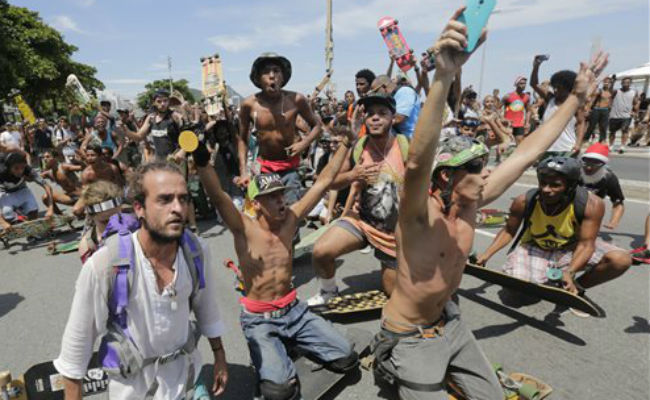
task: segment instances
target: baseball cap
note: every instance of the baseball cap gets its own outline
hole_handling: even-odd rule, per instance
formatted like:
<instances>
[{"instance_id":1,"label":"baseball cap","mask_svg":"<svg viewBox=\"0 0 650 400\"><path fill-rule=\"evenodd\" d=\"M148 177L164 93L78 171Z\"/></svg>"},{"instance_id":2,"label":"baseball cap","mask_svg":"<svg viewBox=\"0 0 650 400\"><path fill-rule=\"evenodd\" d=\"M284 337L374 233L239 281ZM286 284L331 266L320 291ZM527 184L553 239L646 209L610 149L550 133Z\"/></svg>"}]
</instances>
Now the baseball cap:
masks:
<instances>
[{"instance_id":1,"label":"baseball cap","mask_svg":"<svg viewBox=\"0 0 650 400\"><path fill-rule=\"evenodd\" d=\"M249 183L247 191L249 199L253 200L257 197L261 195L265 195L279 191L284 191L286 188L282 182L280 176L276 173L272 173L268 174L260 174L255 176Z\"/></svg>"},{"instance_id":2,"label":"baseball cap","mask_svg":"<svg viewBox=\"0 0 650 400\"><path fill-rule=\"evenodd\" d=\"M367 110L370 105L375 104L380 104L385 106L389 108L393 114L396 112L396 103L393 97L389 95L381 93L373 93L359 99L357 104L363 105Z\"/></svg>"}]
</instances>

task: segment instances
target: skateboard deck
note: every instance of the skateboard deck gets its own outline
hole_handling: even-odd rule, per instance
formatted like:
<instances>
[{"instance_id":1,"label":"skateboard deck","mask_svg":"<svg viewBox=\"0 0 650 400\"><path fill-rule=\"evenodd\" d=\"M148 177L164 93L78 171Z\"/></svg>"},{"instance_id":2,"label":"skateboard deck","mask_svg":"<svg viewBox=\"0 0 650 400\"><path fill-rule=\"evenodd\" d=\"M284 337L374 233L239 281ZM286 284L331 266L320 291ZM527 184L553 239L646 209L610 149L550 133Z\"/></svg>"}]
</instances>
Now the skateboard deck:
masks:
<instances>
[{"instance_id":1,"label":"skateboard deck","mask_svg":"<svg viewBox=\"0 0 650 400\"><path fill-rule=\"evenodd\" d=\"M226 89L223 77L223 72L221 60L219 54L215 54L215 55L203 58L201 58L202 68L202 90L206 107L206 112L212 116L217 114L221 106L221 98L226 95Z\"/></svg>"},{"instance_id":2,"label":"skateboard deck","mask_svg":"<svg viewBox=\"0 0 650 400\"><path fill-rule=\"evenodd\" d=\"M12 225L10 230L0 232L0 239L6 247L13 240L30 236L34 236L38 237L52 232L58 228L68 225L71 229L73 228L72 223L76 217L69 215L54 215L49 219L41 218Z\"/></svg>"},{"instance_id":3,"label":"skateboard deck","mask_svg":"<svg viewBox=\"0 0 650 400\"><path fill-rule=\"evenodd\" d=\"M321 398L327 393L348 374L352 373L357 370L355 368L347 373L337 373L324 368L319 364L309 359L304 355L294 361L295 368L300 382L302 398L305 400L316 400ZM349 328L345 335L361 358L369 352L369 345L373 335L368 331L356 328Z\"/></svg>"},{"instance_id":4,"label":"skateboard deck","mask_svg":"<svg viewBox=\"0 0 650 400\"><path fill-rule=\"evenodd\" d=\"M37 364L31 367L19 379L8 379L12 382L7 385L6 381L6 377L11 378L10 374L0 373L0 393L4 390L8 393L10 399L23 400L64 400L63 383L63 378L57 371L54 366L52 361ZM108 378L105 372L101 368L97 359L97 353L94 353L89 364L87 374L82 380L82 389L84 397L104 392L108 389Z\"/></svg>"},{"instance_id":5,"label":"skateboard deck","mask_svg":"<svg viewBox=\"0 0 650 400\"><path fill-rule=\"evenodd\" d=\"M325 87L330 80L331 77L333 73L333 70L329 70L331 71L327 72L320 82L315 88L311 95L311 99L319 95L320 93Z\"/></svg>"},{"instance_id":6,"label":"skateboard deck","mask_svg":"<svg viewBox=\"0 0 650 400\"><path fill-rule=\"evenodd\" d=\"M522 373L512 373L508 374L504 372L502 366L498 363L493 365L494 371L503 389L505 400L541 400L549 396L553 390L551 386L547 384L535 377ZM450 400L466 400L466 398L458 386L448 379L446 386Z\"/></svg>"},{"instance_id":7,"label":"skateboard deck","mask_svg":"<svg viewBox=\"0 0 650 400\"><path fill-rule=\"evenodd\" d=\"M331 226L333 226L334 221L329 224L322 226L316 230L310 233L304 237L295 245L294 249L294 253L293 257L297 258L301 257L306 254L311 253L316 242Z\"/></svg>"},{"instance_id":8,"label":"skateboard deck","mask_svg":"<svg viewBox=\"0 0 650 400\"><path fill-rule=\"evenodd\" d=\"M92 99L90 95L85 89L75 74L71 74L67 77L65 86L71 91L75 99L79 105L83 107L87 106L91 103Z\"/></svg>"},{"instance_id":9,"label":"skateboard deck","mask_svg":"<svg viewBox=\"0 0 650 400\"><path fill-rule=\"evenodd\" d=\"M485 281L491 283L520 292L524 294L542 299L552 303L567 306L587 313L593 316L600 317L602 312L589 301L583 297L571 293L566 290L543 284L538 284L514 277L498 271L468 263L465 268L464 273Z\"/></svg>"},{"instance_id":10,"label":"skateboard deck","mask_svg":"<svg viewBox=\"0 0 650 400\"><path fill-rule=\"evenodd\" d=\"M36 120L34 113L30 106L28 104L22 97L20 93L16 91L13 95L13 98L24 120L25 120L31 124L35 124Z\"/></svg>"},{"instance_id":11,"label":"skateboard deck","mask_svg":"<svg viewBox=\"0 0 650 400\"><path fill-rule=\"evenodd\" d=\"M382 18L378 21L377 26L388 48L390 55L395 59L398 66L402 71L406 72L412 68L411 61L414 58L413 53L406 42L402 34L398 25L398 21L390 17L387 16Z\"/></svg>"},{"instance_id":12,"label":"skateboard deck","mask_svg":"<svg viewBox=\"0 0 650 400\"><path fill-rule=\"evenodd\" d=\"M384 292L380 290L372 290L368 291L339 296L333 298L327 303L322 305L309 307L311 311L321 315L347 314L377 310L382 309L386 303L388 298Z\"/></svg>"},{"instance_id":13,"label":"skateboard deck","mask_svg":"<svg viewBox=\"0 0 650 400\"><path fill-rule=\"evenodd\" d=\"M72 240L74 241L64 242L52 241L48 246L48 252L50 255L54 255L68 253L73 252L78 250L80 241L78 240Z\"/></svg>"},{"instance_id":14,"label":"skateboard deck","mask_svg":"<svg viewBox=\"0 0 650 400\"><path fill-rule=\"evenodd\" d=\"M501 210L495 209L487 209L483 209L477 210L476 225L478 227L496 227L505 225L506 222L509 215L509 213Z\"/></svg>"}]
</instances>

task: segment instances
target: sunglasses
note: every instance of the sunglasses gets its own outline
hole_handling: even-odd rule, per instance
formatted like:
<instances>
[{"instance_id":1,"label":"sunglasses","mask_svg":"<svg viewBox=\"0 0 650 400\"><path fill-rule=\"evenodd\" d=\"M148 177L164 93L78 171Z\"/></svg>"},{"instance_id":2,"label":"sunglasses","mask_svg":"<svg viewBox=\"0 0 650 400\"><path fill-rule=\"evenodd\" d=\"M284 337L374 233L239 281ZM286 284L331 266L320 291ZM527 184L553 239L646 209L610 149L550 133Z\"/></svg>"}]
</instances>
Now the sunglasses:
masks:
<instances>
[{"instance_id":1,"label":"sunglasses","mask_svg":"<svg viewBox=\"0 0 650 400\"><path fill-rule=\"evenodd\" d=\"M600 167L604 165L605 163L599 160L587 158L583 158L582 161L582 162L585 166L596 167Z\"/></svg>"},{"instance_id":2,"label":"sunglasses","mask_svg":"<svg viewBox=\"0 0 650 400\"><path fill-rule=\"evenodd\" d=\"M483 158L476 158L464 164L457 168L467 171L470 174L478 174L482 172L484 167L485 161Z\"/></svg>"}]
</instances>

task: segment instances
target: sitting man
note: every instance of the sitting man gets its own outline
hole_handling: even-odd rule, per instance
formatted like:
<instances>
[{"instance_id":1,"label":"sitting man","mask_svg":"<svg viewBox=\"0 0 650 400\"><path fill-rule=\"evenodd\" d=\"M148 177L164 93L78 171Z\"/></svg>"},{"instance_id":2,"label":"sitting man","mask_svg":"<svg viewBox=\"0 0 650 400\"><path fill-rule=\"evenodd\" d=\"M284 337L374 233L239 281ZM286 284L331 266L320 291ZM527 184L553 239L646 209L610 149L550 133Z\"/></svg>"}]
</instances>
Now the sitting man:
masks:
<instances>
[{"instance_id":1,"label":"sitting man","mask_svg":"<svg viewBox=\"0 0 650 400\"><path fill-rule=\"evenodd\" d=\"M0 227L6 230L11 228L11 224L18 221L17 211L30 220L36 219L38 215L38 205L32 192L27 186L27 181L34 181L44 189L47 197L52 198L52 189L40 176L37 172L27 165L27 160L24 152L12 152L6 154L0 162ZM54 203L50 202L47 207L46 217L51 217L55 211Z\"/></svg>"},{"instance_id":2,"label":"sitting man","mask_svg":"<svg viewBox=\"0 0 650 400\"><path fill-rule=\"evenodd\" d=\"M358 356L343 336L324 320L308 311L306 304L297 300L296 291L292 284L292 239L299 224L317 204L337 174L348 152L353 138L349 136L343 139L336 153L311 187L301 199L289 206L284 193L286 188L278 174L261 174L250 180L248 195L252 202L256 217L249 217L238 210L229 196L222 188L214 168L209 166L209 153L202 143L194 154L200 178L212 202L233 234L246 294L241 300L243 306L240 318L244 334L248 343L252 361L259 377L261 394L267 399L300 399L300 391L296 376L296 370L288 355L286 344L292 343L319 359L330 369L343 372L356 367Z\"/></svg>"},{"instance_id":3,"label":"sitting man","mask_svg":"<svg viewBox=\"0 0 650 400\"><path fill-rule=\"evenodd\" d=\"M56 150L46 150L42 155L42 161L44 169L40 177L50 179L59 185L63 190L63 192L54 190L53 193L55 203L72 206L78 201L81 194L81 183L76 173L84 168L80 165L64 162L60 162L57 158L57 154ZM44 204L49 204L49 198L44 194L43 199Z\"/></svg>"},{"instance_id":4,"label":"sitting man","mask_svg":"<svg viewBox=\"0 0 650 400\"><path fill-rule=\"evenodd\" d=\"M609 197L612 204L612 209L610 221L603 226L609 229L616 229L624 213L624 196L618 179L615 173L606 165L608 161L609 149L607 145L602 143L595 143L588 147L585 153L582 157L582 168L581 183L589 190L601 198Z\"/></svg>"},{"instance_id":5,"label":"sitting man","mask_svg":"<svg viewBox=\"0 0 650 400\"><path fill-rule=\"evenodd\" d=\"M483 255L479 256L477 264L485 264L490 257L510 242L523 222L523 227L507 259L504 270L508 275L538 283L547 283L547 272L553 263L563 270L562 282L566 290L576 294L622 275L632 263L628 253L604 241L597 237L605 209L603 202L600 198L579 185L581 167L579 161L566 157L550 157L540 162L537 168L539 187L517 197L510 206L510 216L506 224ZM519 238L522 245L516 246ZM576 279L578 272L582 274Z\"/></svg>"}]
</instances>

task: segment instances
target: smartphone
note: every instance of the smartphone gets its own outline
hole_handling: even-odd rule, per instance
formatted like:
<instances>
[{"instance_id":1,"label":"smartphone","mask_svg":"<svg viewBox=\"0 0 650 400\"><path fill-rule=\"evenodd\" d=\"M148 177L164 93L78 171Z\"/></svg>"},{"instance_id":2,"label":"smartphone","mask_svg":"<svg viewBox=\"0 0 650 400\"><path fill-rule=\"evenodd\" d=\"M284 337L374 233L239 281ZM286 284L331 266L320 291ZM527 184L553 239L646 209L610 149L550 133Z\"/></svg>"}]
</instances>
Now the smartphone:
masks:
<instances>
[{"instance_id":1,"label":"smartphone","mask_svg":"<svg viewBox=\"0 0 650 400\"><path fill-rule=\"evenodd\" d=\"M541 62L546 61L550 59L550 55L546 54L542 55L536 55L535 58L539 60Z\"/></svg>"},{"instance_id":2,"label":"smartphone","mask_svg":"<svg viewBox=\"0 0 650 400\"><path fill-rule=\"evenodd\" d=\"M466 25L467 29L467 36L468 44L465 50L468 53L473 51L477 45L483 29L487 24L489 17L496 5L496 0L466 0L466 9L461 15L458 20Z\"/></svg>"}]
</instances>

